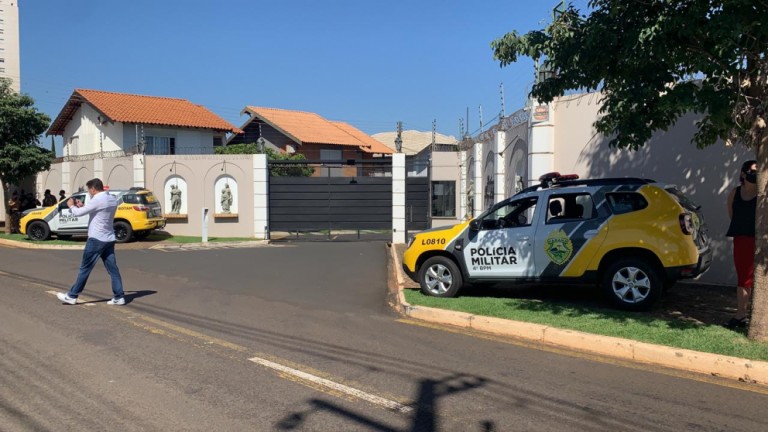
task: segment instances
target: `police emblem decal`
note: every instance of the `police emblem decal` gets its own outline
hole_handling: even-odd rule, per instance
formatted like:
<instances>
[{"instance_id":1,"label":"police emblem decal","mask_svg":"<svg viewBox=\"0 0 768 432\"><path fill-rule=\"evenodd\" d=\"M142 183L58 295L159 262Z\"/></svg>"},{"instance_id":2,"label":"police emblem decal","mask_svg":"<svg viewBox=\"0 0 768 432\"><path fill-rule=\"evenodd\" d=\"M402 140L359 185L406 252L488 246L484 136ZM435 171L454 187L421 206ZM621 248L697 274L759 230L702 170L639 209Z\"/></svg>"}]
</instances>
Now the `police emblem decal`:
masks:
<instances>
[{"instance_id":1,"label":"police emblem decal","mask_svg":"<svg viewBox=\"0 0 768 432\"><path fill-rule=\"evenodd\" d=\"M555 230L549 234L545 241L545 251L550 260L556 264L561 265L568 261L573 251L573 245L571 241L563 230Z\"/></svg>"}]
</instances>

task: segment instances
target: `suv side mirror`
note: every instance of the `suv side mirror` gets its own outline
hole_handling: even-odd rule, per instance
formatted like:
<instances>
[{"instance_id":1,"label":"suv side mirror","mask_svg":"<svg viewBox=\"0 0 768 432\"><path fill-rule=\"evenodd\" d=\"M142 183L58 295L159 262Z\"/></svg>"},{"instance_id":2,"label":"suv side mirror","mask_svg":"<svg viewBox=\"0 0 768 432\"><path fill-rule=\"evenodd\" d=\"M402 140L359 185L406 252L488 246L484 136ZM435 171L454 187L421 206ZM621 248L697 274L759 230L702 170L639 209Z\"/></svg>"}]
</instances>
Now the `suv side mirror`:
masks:
<instances>
[{"instance_id":1,"label":"suv side mirror","mask_svg":"<svg viewBox=\"0 0 768 432\"><path fill-rule=\"evenodd\" d=\"M475 219L473 219L469 224L469 229L472 231L479 231L480 229L480 224L479 220Z\"/></svg>"}]
</instances>

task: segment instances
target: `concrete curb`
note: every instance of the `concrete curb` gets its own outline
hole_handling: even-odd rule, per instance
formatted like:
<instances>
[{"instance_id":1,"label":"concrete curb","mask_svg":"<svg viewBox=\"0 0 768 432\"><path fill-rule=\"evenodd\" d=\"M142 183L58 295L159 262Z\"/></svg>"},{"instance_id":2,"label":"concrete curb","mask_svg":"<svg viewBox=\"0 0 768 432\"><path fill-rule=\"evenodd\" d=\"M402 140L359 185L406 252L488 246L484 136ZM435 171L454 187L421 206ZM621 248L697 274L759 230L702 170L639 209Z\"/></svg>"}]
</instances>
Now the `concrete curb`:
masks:
<instances>
[{"instance_id":1,"label":"concrete curb","mask_svg":"<svg viewBox=\"0 0 768 432\"><path fill-rule=\"evenodd\" d=\"M399 260L392 246L391 251L398 282L398 308L403 315L418 320L470 329L493 334L512 337L614 358L661 366L669 368L727 378L764 385L768 385L768 362L758 361L695 351L576 331L529 323L475 315L461 312L411 305L406 302L403 293L403 276Z\"/></svg>"},{"instance_id":2,"label":"concrete curb","mask_svg":"<svg viewBox=\"0 0 768 432\"><path fill-rule=\"evenodd\" d=\"M83 250L85 246L84 245L56 245L34 244L13 240L0 238L0 245L4 245L11 246L18 248L29 249L48 249L57 250L55 249L64 250Z\"/></svg>"}]
</instances>

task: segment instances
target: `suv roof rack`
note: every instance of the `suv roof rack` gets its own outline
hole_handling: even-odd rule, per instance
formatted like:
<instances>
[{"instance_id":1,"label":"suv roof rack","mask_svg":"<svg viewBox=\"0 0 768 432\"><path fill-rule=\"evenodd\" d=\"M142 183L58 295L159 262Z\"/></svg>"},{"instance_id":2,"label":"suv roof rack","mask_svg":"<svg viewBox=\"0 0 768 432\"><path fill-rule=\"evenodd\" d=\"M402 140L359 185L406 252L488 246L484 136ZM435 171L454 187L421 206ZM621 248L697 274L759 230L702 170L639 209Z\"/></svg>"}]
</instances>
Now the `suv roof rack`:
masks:
<instances>
[{"instance_id":1,"label":"suv roof rack","mask_svg":"<svg viewBox=\"0 0 768 432\"><path fill-rule=\"evenodd\" d=\"M532 192L541 189L557 188L579 186L605 186L612 185L645 184L655 183L654 180L631 177L592 179L580 179L577 174L562 175L558 172L551 172L543 175L539 178L540 184L531 186L517 193Z\"/></svg>"}]
</instances>

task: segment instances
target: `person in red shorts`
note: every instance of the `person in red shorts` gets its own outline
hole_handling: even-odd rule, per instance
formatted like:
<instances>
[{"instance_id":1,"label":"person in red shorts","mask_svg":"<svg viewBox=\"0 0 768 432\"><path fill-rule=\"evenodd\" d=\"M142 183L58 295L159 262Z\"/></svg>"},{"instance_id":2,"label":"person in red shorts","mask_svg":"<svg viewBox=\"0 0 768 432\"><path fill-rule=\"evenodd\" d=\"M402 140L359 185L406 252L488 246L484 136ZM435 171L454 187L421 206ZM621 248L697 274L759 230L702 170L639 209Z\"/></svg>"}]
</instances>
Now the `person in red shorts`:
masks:
<instances>
[{"instance_id":1,"label":"person in red shorts","mask_svg":"<svg viewBox=\"0 0 768 432\"><path fill-rule=\"evenodd\" d=\"M748 325L748 312L753 286L755 247L755 228L757 185L757 165L755 160L750 160L743 163L740 172L740 181L741 185L732 190L728 197L728 210L731 221L726 235L733 238L733 254L737 278L737 310L735 316L724 325L729 328L742 328Z\"/></svg>"}]
</instances>

